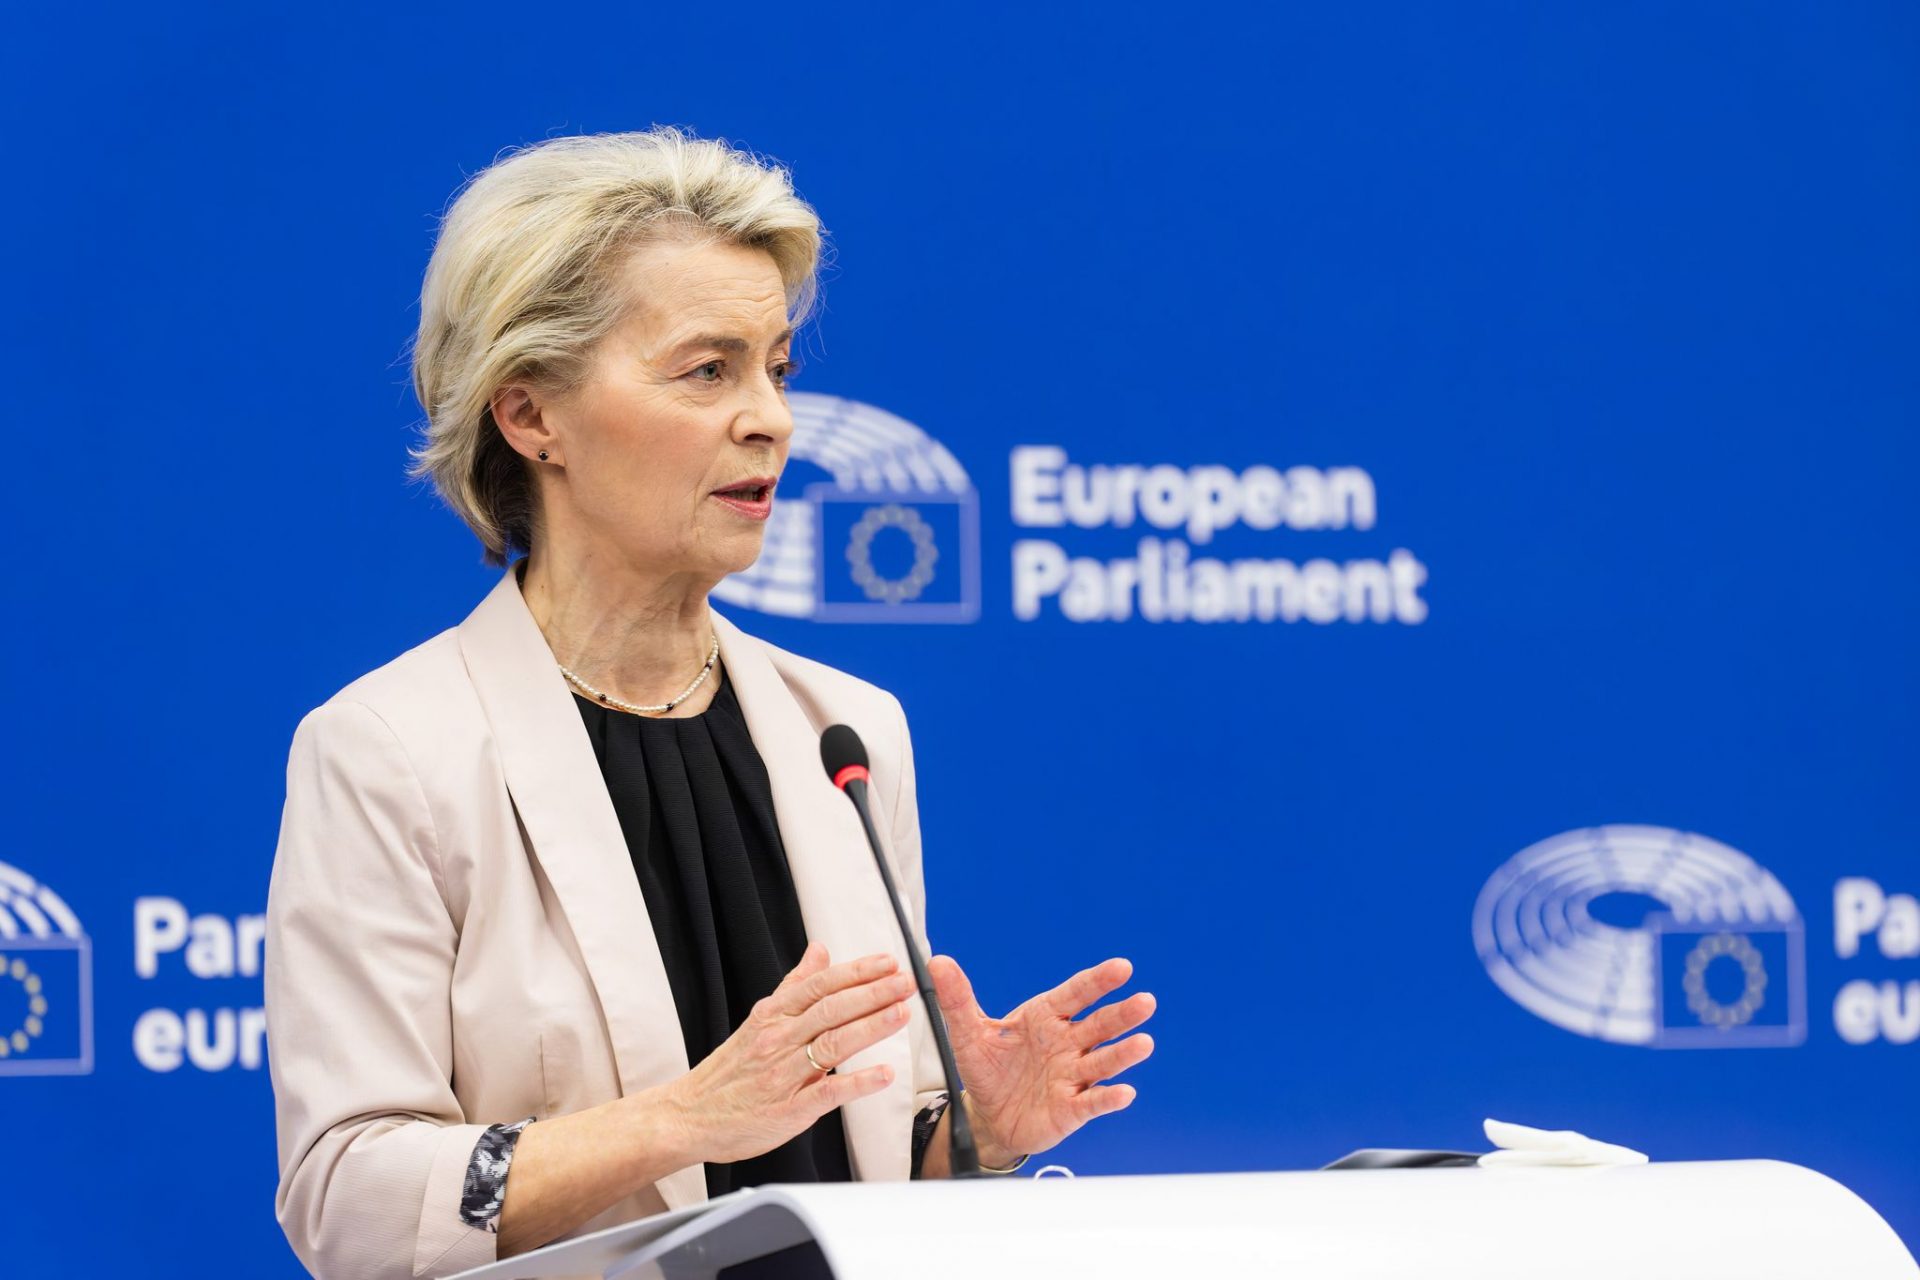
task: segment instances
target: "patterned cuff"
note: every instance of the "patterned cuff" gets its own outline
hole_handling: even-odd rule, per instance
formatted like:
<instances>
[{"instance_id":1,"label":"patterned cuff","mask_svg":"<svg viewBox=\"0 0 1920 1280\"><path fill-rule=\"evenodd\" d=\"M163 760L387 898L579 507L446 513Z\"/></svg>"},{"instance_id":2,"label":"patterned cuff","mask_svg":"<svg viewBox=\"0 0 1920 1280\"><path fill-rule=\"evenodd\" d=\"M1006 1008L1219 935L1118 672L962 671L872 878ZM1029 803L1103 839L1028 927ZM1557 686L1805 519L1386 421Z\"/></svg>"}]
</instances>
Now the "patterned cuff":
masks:
<instances>
[{"instance_id":1,"label":"patterned cuff","mask_svg":"<svg viewBox=\"0 0 1920 1280\"><path fill-rule=\"evenodd\" d=\"M912 1128L912 1153L910 1178L920 1179L925 1154L940 1118L950 1101L948 1094L942 1093L937 1099L919 1112L915 1117Z\"/></svg>"},{"instance_id":2,"label":"patterned cuff","mask_svg":"<svg viewBox=\"0 0 1920 1280\"><path fill-rule=\"evenodd\" d=\"M459 1216L466 1225L498 1233L498 1217L503 1205L509 1168L520 1133L536 1117L530 1116L515 1123L490 1125L482 1134L476 1143L464 1180Z\"/></svg>"}]
</instances>

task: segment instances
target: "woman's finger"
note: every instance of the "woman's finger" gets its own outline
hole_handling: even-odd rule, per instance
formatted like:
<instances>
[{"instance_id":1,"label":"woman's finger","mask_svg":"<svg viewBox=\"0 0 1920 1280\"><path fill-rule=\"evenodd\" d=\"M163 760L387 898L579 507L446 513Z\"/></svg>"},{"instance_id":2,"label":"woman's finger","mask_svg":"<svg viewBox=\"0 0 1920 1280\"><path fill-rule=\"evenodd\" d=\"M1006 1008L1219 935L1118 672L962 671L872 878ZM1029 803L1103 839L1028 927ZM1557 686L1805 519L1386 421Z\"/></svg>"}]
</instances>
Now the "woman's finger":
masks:
<instances>
[{"instance_id":1,"label":"woman's finger","mask_svg":"<svg viewBox=\"0 0 1920 1280\"><path fill-rule=\"evenodd\" d=\"M821 1076L817 1083L807 1086L796 1097L807 1104L817 1117L857 1099L881 1091L894 1079L891 1066L881 1065L850 1073Z\"/></svg>"},{"instance_id":2,"label":"woman's finger","mask_svg":"<svg viewBox=\"0 0 1920 1280\"><path fill-rule=\"evenodd\" d=\"M963 1017L979 1007L970 982L956 961L950 956L938 955L929 960L928 971L934 982L936 997L943 1011L950 1019Z\"/></svg>"},{"instance_id":3,"label":"woman's finger","mask_svg":"<svg viewBox=\"0 0 1920 1280\"><path fill-rule=\"evenodd\" d=\"M859 1019L825 1031L811 1040L812 1057L820 1067L831 1070L856 1054L904 1028L908 1021L908 1011L904 1001L897 1001ZM798 1054L802 1066L810 1070L813 1064L805 1061L806 1054Z\"/></svg>"},{"instance_id":4,"label":"woman's finger","mask_svg":"<svg viewBox=\"0 0 1920 1280\"><path fill-rule=\"evenodd\" d=\"M793 1029L803 1041L809 1041L830 1029L856 1020L910 996L915 988L910 974L896 973L837 991L821 999L798 1015Z\"/></svg>"},{"instance_id":5,"label":"woman's finger","mask_svg":"<svg viewBox=\"0 0 1920 1280\"><path fill-rule=\"evenodd\" d=\"M796 1015L836 991L894 973L898 966L895 958L882 952L855 960L833 965L801 977L798 981L778 987L770 998L774 1012L790 1015Z\"/></svg>"},{"instance_id":6,"label":"woman's finger","mask_svg":"<svg viewBox=\"0 0 1920 1280\"><path fill-rule=\"evenodd\" d=\"M1080 972L1038 998L1045 1007L1057 1016L1072 1017L1098 1000L1126 983L1132 975L1132 963L1124 958L1114 958Z\"/></svg>"},{"instance_id":7,"label":"woman's finger","mask_svg":"<svg viewBox=\"0 0 1920 1280\"><path fill-rule=\"evenodd\" d=\"M1080 1123L1123 1109L1135 1099L1136 1092L1131 1085L1100 1085L1086 1090L1075 1097L1071 1105Z\"/></svg>"},{"instance_id":8,"label":"woman's finger","mask_svg":"<svg viewBox=\"0 0 1920 1280\"><path fill-rule=\"evenodd\" d=\"M1127 998L1096 1010L1074 1024L1074 1044L1084 1050L1115 1038L1143 1024L1157 1009L1157 1000L1150 992L1139 992Z\"/></svg>"},{"instance_id":9,"label":"woman's finger","mask_svg":"<svg viewBox=\"0 0 1920 1280\"><path fill-rule=\"evenodd\" d=\"M1154 1043L1150 1035L1141 1032L1084 1055L1076 1065L1073 1074L1078 1080L1089 1083L1111 1078L1145 1060L1153 1051Z\"/></svg>"}]
</instances>

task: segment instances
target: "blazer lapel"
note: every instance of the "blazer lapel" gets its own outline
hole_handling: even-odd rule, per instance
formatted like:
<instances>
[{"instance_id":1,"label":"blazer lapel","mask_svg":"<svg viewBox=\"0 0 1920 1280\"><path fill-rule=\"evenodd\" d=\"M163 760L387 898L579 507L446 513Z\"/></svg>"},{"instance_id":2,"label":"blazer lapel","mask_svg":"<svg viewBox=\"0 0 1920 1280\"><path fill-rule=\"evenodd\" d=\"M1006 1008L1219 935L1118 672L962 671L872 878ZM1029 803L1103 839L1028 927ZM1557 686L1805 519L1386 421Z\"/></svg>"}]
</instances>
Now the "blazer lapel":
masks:
<instances>
[{"instance_id":1,"label":"blazer lapel","mask_svg":"<svg viewBox=\"0 0 1920 1280\"><path fill-rule=\"evenodd\" d=\"M624 1094L631 1094L686 1073L688 1064L671 991L641 890L593 749L547 641L523 602L515 568L510 566L492 591L459 626L458 635L466 666L492 728L511 796L535 855L570 923L603 1011ZM658 1185L669 1209L706 1199L704 1167L697 1164L665 1176Z\"/></svg>"},{"instance_id":2,"label":"blazer lapel","mask_svg":"<svg viewBox=\"0 0 1920 1280\"><path fill-rule=\"evenodd\" d=\"M882 952L895 955L907 968L903 945L856 811L826 775L819 754L819 733L834 720L829 710L803 704L775 666L763 644L710 608L723 663L732 682L754 743L769 773L778 826L809 938L826 946L834 963ZM847 1105L841 1110L857 1177L866 1180L904 1180L909 1176L913 1081L907 1032L901 1032L847 1060L848 1071L888 1063L895 1075L888 1088ZM871 741L880 727L855 725Z\"/></svg>"}]
</instances>

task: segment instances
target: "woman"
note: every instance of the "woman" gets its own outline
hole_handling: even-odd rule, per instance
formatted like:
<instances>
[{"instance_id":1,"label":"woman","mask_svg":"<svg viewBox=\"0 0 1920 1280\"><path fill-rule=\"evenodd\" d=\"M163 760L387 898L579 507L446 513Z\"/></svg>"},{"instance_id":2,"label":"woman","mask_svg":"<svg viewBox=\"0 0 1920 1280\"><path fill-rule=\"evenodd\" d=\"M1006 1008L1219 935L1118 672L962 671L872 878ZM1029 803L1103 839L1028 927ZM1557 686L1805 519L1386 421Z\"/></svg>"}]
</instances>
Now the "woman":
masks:
<instances>
[{"instance_id":1,"label":"woman","mask_svg":"<svg viewBox=\"0 0 1920 1280\"><path fill-rule=\"evenodd\" d=\"M302 1262L325 1275L442 1275L756 1182L945 1175L949 1099L857 815L819 768L818 732L850 723L870 746L875 817L924 944L924 907L911 745L900 703L884 690L746 635L708 607L712 586L755 562L793 428L785 397L793 332L814 299L820 225L781 170L717 143L665 130L552 140L510 155L475 177L447 214L426 275L413 371L429 424L415 464L480 539L502 579L466 620L344 687L297 727L268 906L266 1001L281 1164L277 1215ZM995 1020L982 1013L958 964L932 962L983 1164L1007 1172L1134 1094L1106 1081L1150 1054L1145 992L1073 1019L1129 979L1125 960L1108 960Z\"/></svg>"}]
</instances>

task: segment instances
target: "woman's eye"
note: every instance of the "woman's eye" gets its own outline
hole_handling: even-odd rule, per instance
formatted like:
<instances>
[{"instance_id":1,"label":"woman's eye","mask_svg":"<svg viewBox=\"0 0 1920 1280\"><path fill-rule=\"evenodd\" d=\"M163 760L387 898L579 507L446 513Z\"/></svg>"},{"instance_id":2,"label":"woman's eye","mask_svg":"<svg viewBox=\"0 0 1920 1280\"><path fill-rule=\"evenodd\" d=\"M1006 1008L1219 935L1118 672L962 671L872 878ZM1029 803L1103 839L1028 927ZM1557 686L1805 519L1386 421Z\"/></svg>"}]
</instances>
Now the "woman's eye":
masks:
<instances>
[{"instance_id":1,"label":"woman's eye","mask_svg":"<svg viewBox=\"0 0 1920 1280\"><path fill-rule=\"evenodd\" d=\"M692 372L698 380L711 382L719 380L723 365L722 361L712 361L697 367ZM712 376L707 376L710 370Z\"/></svg>"},{"instance_id":2,"label":"woman's eye","mask_svg":"<svg viewBox=\"0 0 1920 1280\"><path fill-rule=\"evenodd\" d=\"M787 361L775 366L774 373L774 380L776 384L783 387L790 381L799 374L801 367L797 362Z\"/></svg>"}]
</instances>

